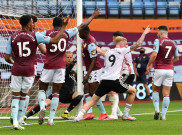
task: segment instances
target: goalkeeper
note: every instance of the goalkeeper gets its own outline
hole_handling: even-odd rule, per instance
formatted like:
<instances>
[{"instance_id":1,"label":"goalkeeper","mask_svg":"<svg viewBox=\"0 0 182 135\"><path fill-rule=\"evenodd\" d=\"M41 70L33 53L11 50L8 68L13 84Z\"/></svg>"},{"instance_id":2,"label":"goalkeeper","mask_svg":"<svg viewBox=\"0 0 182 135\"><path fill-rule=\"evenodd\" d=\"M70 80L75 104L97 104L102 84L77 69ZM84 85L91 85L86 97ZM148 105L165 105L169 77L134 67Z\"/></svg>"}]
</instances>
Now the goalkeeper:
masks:
<instances>
[{"instance_id":1,"label":"goalkeeper","mask_svg":"<svg viewBox=\"0 0 182 135\"><path fill-rule=\"evenodd\" d=\"M66 111L61 116L62 118L67 119L71 116L70 115L69 112L75 108L80 102L83 96L79 93L74 91L76 80L76 73L75 69L73 72L73 69L76 63L76 61L73 61L73 53L71 52L67 52L65 53L66 59L66 71L65 82L60 90L59 97L59 102L64 103L70 103L70 104ZM38 104L37 106L27 113L25 117L24 115L24 120L40 111L40 107ZM46 99L46 107L47 107L51 104L52 94ZM21 123L24 124L24 122Z\"/></svg>"}]
</instances>

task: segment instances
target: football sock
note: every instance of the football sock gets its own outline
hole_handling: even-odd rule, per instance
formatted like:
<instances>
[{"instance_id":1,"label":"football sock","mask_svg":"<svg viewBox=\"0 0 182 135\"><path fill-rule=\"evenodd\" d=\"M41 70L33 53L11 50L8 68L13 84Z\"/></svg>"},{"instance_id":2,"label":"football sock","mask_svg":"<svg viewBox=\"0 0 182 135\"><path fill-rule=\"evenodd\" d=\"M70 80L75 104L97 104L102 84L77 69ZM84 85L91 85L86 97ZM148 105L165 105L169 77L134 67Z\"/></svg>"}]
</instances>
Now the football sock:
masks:
<instances>
[{"instance_id":1,"label":"football sock","mask_svg":"<svg viewBox=\"0 0 182 135\"><path fill-rule=\"evenodd\" d=\"M46 95L44 90L39 90L38 97L40 108L41 109L45 108L45 105Z\"/></svg>"},{"instance_id":2,"label":"football sock","mask_svg":"<svg viewBox=\"0 0 182 135\"><path fill-rule=\"evenodd\" d=\"M23 115L25 115L27 109L29 104L29 100L30 98L28 94L26 97L25 104L25 106L23 110Z\"/></svg>"},{"instance_id":3,"label":"football sock","mask_svg":"<svg viewBox=\"0 0 182 135\"><path fill-rule=\"evenodd\" d=\"M111 115L117 115L117 112L119 100L119 96L117 94L113 94L115 95L112 95L112 111Z\"/></svg>"},{"instance_id":4,"label":"football sock","mask_svg":"<svg viewBox=\"0 0 182 135\"><path fill-rule=\"evenodd\" d=\"M168 97L164 97L163 100L162 108L162 112L161 116L164 117L165 117L170 103L170 98Z\"/></svg>"},{"instance_id":5,"label":"football sock","mask_svg":"<svg viewBox=\"0 0 182 135\"><path fill-rule=\"evenodd\" d=\"M129 115L129 112L131 108L132 104L129 104L127 102L124 110L124 114L122 115L127 116Z\"/></svg>"},{"instance_id":6,"label":"football sock","mask_svg":"<svg viewBox=\"0 0 182 135\"><path fill-rule=\"evenodd\" d=\"M101 100L100 98L96 104L99 109L101 112L102 113L106 113L105 109Z\"/></svg>"},{"instance_id":7,"label":"football sock","mask_svg":"<svg viewBox=\"0 0 182 135\"><path fill-rule=\"evenodd\" d=\"M81 110L78 114L76 118L78 120L82 119L86 111L83 109L81 109Z\"/></svg>"},{"instance_id":8,"label":"football sock","mask_svg":"<svg viewBox=\"0 0 182 135\"><path fill-rule=\"evenodd\" d=\"M86 95L85 93L85 99L86 103L90 101L91 97L88 92ZM91 113L92 111L92 106L87 112L87 113Z\"/></svg>"},{"instance_id":9,"label":"football sock","mask_svg":"<svg viewBox=\"0 0 182 135\"><path fill-rule=\"evenodd\" d=\"M17 123L19 121L17 120L19 107L20 96L13 96L11 106L11 110L13 119L13 123Z\"/></svg>"},{"instance_id":10,"label":"football sock","mask_svg":"<svg viewBox=\"0 0 182 135\"><path fill-rule=\"evenodd\" d=\"M117 113L118 115L121 111L118 105L117 109Z\"/></svg>"},{"instance_id":11,"label":"football sock","mask_svg":"<svg viewBox=\"0 0 182 135\"><path fill-rule=\"evenodd\" d=\"M23 111L23 110L25 107L25 101L26 97L25 96L21 96L20 99L19 104L18 117L17 118L19 122L20 118L24 116Z\"/></svg>"},{"instance_id":12,"label":"football sock","mask_svg":"<svg viewBox=\"0 0 182 135\"><path fill-rule=\"evenodd\" d=\"M156 112L159 112L159 93L157 92L153 92L152 95L153 104Z\"/></svg>"},{"instance_id":13,"label":"football sock","mask_svg":"<svg viewBox=\"0 0 182 135\"><path fill-rule=\"evenodd\" d=\"M53 119L59 103L59 94L55 93L52 95L51 108L50 109L49 122L53 122Z\"/></svg>"},{"instance_id":14,"label":"football sock","mask_svg":"<svg viewBox=\"0 0 182 135\"><path fill-rule=\"evenodd\" d=\"M76 107L74 106L77 106L79 104L83 97L83 95L77 95L71 102L71 103L68 108L68 110L67 108L68 113Z\"/></svg>"}]
</instances>

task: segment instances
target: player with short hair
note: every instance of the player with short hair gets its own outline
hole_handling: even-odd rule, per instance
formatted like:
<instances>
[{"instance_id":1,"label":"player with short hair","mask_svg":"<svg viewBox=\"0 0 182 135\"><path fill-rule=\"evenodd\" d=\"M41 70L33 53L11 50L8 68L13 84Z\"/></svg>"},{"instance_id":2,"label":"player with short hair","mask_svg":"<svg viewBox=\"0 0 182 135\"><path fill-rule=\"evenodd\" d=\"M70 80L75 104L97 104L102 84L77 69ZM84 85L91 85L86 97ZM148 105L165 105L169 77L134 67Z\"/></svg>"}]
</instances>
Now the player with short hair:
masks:
<instances>
[{"instance_id":1,"label":"player with short hair","mask_svg":"<svg viewBox=\"0 0 182 135\"><path fill-rule=\"evenodd\" d=\"M123 65L122 70L122 78L123 82L131 85L131 84L133 81L135 77L133 66L132 59L132 55L130 51L129 53L127 53L124 57ZM116 92L110 91L112 92L108 93L112 95L112 111L110 116L109 117L109 118L118 119L118 117L122 117L123 114L118 105L119 103L119 96ZM117 31L113 33L113 41L115 45L116 43L116 38L120 36L120 37L124 37L124 34L122 32L118 31Z\"/></svg>"},{"instance_id":2,"label":"player with short hair","mask_svg":"<svg viewBox=\"0 0 182 135\"><path fill-rule=\"evenodd\" d=\"M88 102L90 100L99 84L100 80L100 77L102 73L102 67L97 58L97 54L96 49L97 44L95 38L91 35L90 34L90 30L88 26L79 31L79 35L83 40L82 48L83 60L85 64L86 68L86 72L84 72L84 74L83 83L85 87L84 86L85 98L86 102ZM99 109L100 109L101 113L100 117L97 119L95 120L105 120L103 119L107 118L107 114L101 100L99 100L96 104ZM81 120L90 120L94 118L94 115L92 111L92 108L90 108L88 112L84 118Z\"/></svg>"},{"instance_id":3,"label":"player with short hair","mask_svg":"<svg viewBox=\"0 0 182 135\"><path fill-rule=\"evenodd\" d=\"M41 34L38 32L32 32L33 28L33 21L31 15L24 15L20 17L20 23L22 27L22 29L11 36L8 41L8 44L5 56L5 60L9 63L13 64L13 66L11 72L12 73L11 78L11 82L10 86L11 86L13 93L11 108L12 112L13 122L13 129L18 130L23 130L24 128L19 125L18 120L22 117L23 113L22 111L24 107L25 101L25 95L26 97L28 91L31 87L34 81L34 64L37 46L41 43L47 43L45 44L54 43L58 43L63 34L63 32L68 22L69 18L65 19L63 25L63 26L58 33L54 38L46 37ZM14 61L12 60L10 56L11 56L12 50L14 53Z\"/></svg>"},{"instance_id":4,"label":"player with short hair","mask_svg":"<svg viewBox=\"0 0 182 135\"><path fill-rule=\"evenodd\" d=\"M160 119L162 120L166 120L166 114L169 106L170 100L170 92L173 81L174 73L174 63L178 61L179 59L179 55L177 47L175 42L172 40L168 38L168 30L167 26L159 26L158 29L157 33L158 39L155 39L153 50L154 48L154 50L150 58L149 62L147 66L147 70L149 73L152 67L152 64L155 60L155 69L153 79L152 87L153 91L152 96L153 103L155 110L154 119L157 120L158 120L160 114L159 105L159 95L160 87L163 86L162 90L163 96L162 113Z\"/></svg>"},{"instance_id":5,"label":"player with short hair","mask_svg":"<svg viewBox=\"0 0 182 135\"><path fill-rule=\"evenodd\" d=\"M66 69L65 82L61 88L59 94L59 102L64 103L71 103L66 111L61 116L62 118L67 119L70 117L69 111L70 113L79 103L82 99L83 95L82 95L78 92L76 92L74 88L75 88L76 78L76 72L74 71L73 70L74 65L75 67L76 61L73 61L73 53L68 51L68 52L65 53L66 63ZM38 105L35 107L24 116L24 120L26 120L26 119L40 111L40 106ZM52 97L52 93L46 100L46 107L50 106Z\"/></svg>"},{"instance_id":6,"label":"player with short hair","mask_svg":"<svg viewBox=\"0 0 182 135\"><path fill-rule=\"evenodd\" d=\"M53 119L59 102L59 92L62 86L62 83L66 82L65 81L65 70L66 66L65 59L65 53L68 42L70 38L77 34L79 30L89 25L92 20L100 14L100 10L96 9L95 11L87 20L77 27L70 29L65 30L63 36L60 40L58 44L50 44L46 46L46 58L43 71L42 72L39 85L39 90L38 97L39 103L41 110L40 109L39 124L43 124L45 115L46 113L45 105L46 95L45 93L47 89L50 82L54 83L53 84L53 87L51 105L50 113L48 121L48 125L54 125ZM54 17L53 23L54 29L48 30L43 33L47 36L54 37L59 30L62 26L61 18L60 17L56 17L55 19Z\"/></svg>"},{"instance_id":7,"label":"player with short hair","mask_svg":"<svg viewBox=\"0 0 182 135\"><path fill-rule=\"evenodd\" d=\"M129 47L127 47L127 42L126 38L122 37L117 37L116 40L116 47L113 49L107 51L102 49L98 47L97 48L98 53L99 53L106 58L104 59L105 65L105 70L103 75L101 76L102 80L97 89L95 93L92 97L90 101L84 105L82 109L78 114L76 118L75 118L73 122L78 122L81 118L82 120L83 116L88 109L94 105L101 97L111 91L111 90L116 92L119 93L124 93L124 92L128 93L128 96L126 101L126 105L123 116L122 117L123 120L131 120L133 121L137 119L135 118L130 116L129 113L130 109L135 98L136 93L136 89L130 85L127 84L123 82L121 78L122 74L122 65L124 60L124 56L129 52L132 51L137 48L141 45L145 37L145 35L149 33L151 28L147 27L140 38L137 42L137 43Z\"/></svg>"},{"instance_id":8,"label":"player with short hair","mask_svg":"<svg viewBox=\"0 0 182 135\"><path fill-rule=\"evenodd\" d=\"M31 89L29 89L28 93L27 93L25 101L25 105L23 109L23 116L24 116L28 107L29 103ZM41 45L40 43L38 47L40 51L40 52L45 55L46 54L46 50L45 45L41 43ZM33 30L31 31L36 32L35 29L35 25L37 21L37 17L33 15L31 15L33 22ZM34 65L35 71L35 77L37 74L37 56L35 56L35 61ZM24 124L22 125L26 125L26 124L23 119L23 117L19 119L21 120L18 122ZM11 116L10 120L12 124L12 119L11 121L12 117Z\"/></svg>"}]
</instances>

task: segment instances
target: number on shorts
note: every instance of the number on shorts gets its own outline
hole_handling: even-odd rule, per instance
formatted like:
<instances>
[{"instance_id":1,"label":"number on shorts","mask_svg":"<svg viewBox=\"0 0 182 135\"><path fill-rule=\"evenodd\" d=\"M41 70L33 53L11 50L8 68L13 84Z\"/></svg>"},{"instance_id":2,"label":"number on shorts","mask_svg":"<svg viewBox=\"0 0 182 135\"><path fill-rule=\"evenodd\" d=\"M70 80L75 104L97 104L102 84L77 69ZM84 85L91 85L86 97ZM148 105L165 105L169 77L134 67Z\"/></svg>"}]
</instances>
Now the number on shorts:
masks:
<instances>
[{"instance_id":1,"label":"number on shorts","mask_svg":"<svg viewBox=\"0 0 182 135\"><path fill-rule=\"evenodd\" d=\"M164 47L168 49L168 50L165 56L165 58L168 58L168 56L171 50L172 46L166 46Z\"/></svg>"},{"instance_id":2,"label":"number on shorts","mask_svg":"<svg viewBox=\"0 0 182 135\"><path fill-rule=\"evenodd\" d=\"M56 52L57 50L57 48L60 52L64 52L66 48L66 40L63 38L61 38L58 43L58 46L57 44L53 44L51 45L55 48L54 49L50 49L50 52ZM61 44L63 42L64 46L65 47L61 48Z\"/></svg>"},{"instance_id":3,"label":"number on shorts","mask_svg":"<svg viewBox=\"0 0 182 135\"><path fill-rule=\"evenodd\" d=\"M115 63L116 58L115 55L111 55L110 57L109 55L109 61L112 62L112 66L111 64L112 67Z\"/></svg>"},{"instance_id":4,"label":"number on shorts","mask_svg":"<svg viewBox=\"0 0 182 135\"><path fill-rule=\"evenodd\" d=\"M31 53L31 52L30 48L29 48L25 46L29 44L29 42L23 42L23 47L21 43L22 42L17 42L17 43L19 50L19 57L23 57L21 56L26 57L28 57ZM27 52L28 53L23 53L23 50L26 50ZM22 47L21 48L21 46L22 46Z\"/></svg>"}]
</instances>

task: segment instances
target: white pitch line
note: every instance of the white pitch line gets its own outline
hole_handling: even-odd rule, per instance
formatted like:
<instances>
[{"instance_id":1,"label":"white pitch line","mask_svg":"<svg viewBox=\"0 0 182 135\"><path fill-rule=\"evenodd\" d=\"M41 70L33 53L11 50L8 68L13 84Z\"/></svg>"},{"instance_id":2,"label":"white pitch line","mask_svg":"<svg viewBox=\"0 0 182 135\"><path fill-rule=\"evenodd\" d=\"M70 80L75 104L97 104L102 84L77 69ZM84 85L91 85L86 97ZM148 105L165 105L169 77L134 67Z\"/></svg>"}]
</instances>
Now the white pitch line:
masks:
<instances>
[{"instance_id":1,"label":"white pitch line","mask_svg":"<svg viewBox=\"0 0 182 135\"><path fill-rule=\"evenodd\" d=\"M152 113L147 113L135 114L131 114L134 115L149 115L154 114L154 112ZM66 120L62 121L54 121L54 123L65 122L72 121L74 120ZM173 112L181 112L182 110L176 110L172 111L167 111L168 113ZM12 125L10 126L4 126L0 127L1 130L1 128L12 127ZM39 123L32 123L30 124L26 124L29 125L35 125Z\"/></svg>"},{"instance_id":2,"label":"white pitch line","mask_svg":"<svg viewBox=\"0 0 182 135\"><path fill-rule=\"evenodd\" d=\"M135 114L131 114L134 115L149 115L154 114L154 112L152 113L147 113ZM182 110L176 110L172 111L167 111L167 113L174 112L181 112Z\"/></svg>"}]
</instances>

